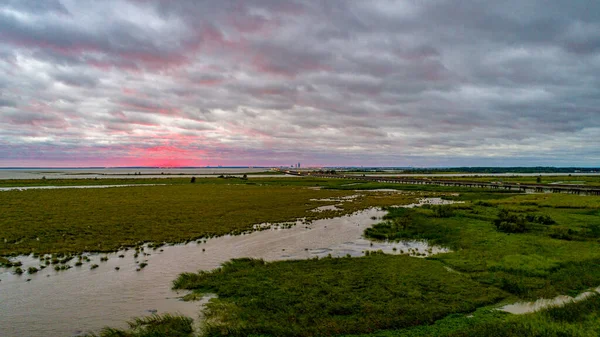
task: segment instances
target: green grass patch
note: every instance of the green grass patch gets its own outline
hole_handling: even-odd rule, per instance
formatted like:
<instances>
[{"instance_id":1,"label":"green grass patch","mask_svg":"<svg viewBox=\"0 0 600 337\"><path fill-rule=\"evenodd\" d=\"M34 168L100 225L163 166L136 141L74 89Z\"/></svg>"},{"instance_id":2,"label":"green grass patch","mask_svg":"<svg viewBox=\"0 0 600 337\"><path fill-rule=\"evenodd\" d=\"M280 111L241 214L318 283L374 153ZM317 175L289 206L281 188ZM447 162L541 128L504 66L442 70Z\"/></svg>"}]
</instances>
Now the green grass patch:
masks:
<instances>
[{"instance_id":1,"label":"green grass patch","mask_svg":"<svg viewBox=\"0 0 600 337\"><path fill-rule=\"evenodd\" d=\"M157 337L161 336L180 337L190 337L195 336L193 326L193 320L187 316L177 315L163 314L165 315L154 315L134 319L128 322L129 329L118 329L107 327L103 329L98 333L91 333L84 335L87 337Z\"/></svg>"},{"instance_id":2,"label":"green grass patch","mask_svg":"<svg viewBox=\"0 0 600 337\"><path fill-rule=\"evenodd\" d=\"M471 311L479 306L495 302L505 297L504 293L496 289L480 285L461 275L447 271L440 263L404 256L392 256L373 254L367 257L294 261L267 263L260 260L240 259L226 263L218 270L196 274L182 274L174 283L174 288L193 290L200 293L216 293L218 297L209 301L205 314L207 318L205 334L210 335L225 334L233 336L246 336L254 334L298 336L330 335L354 332L364 332L432 323L450 313Z\"/></svg>"},{"instance_id":3,"label":"green grass patch","mask_svg":"<svg viewBox=\"0 0 600 337\"><path fill-rule=\"evenodd\" d=\"M600 285L600 252L597 248L600 229L600 218L596 211L600 198L588 196L536 194L495 199L475 200L465 205L453 205L452 217L436 217L434 209L392 209L382 222L365 231L365 235L372 238L388 240L409 239L423 239L452 248L453 252L432 257L455 270L469 275L472 279L484 284L495 286L521 298L532 299L540 297L551 297L561 294L572 294ZM512 232L497 226L499 221L506 222L514 217L525 227L524 231Z\"/></svg>"},{"instance_id":4,"label":"green grass patch","mask_svg":"<svg viewBox=\"0 0 600 337\"><path fill-rule=\"evenodd\" d=\"M563 306L550 308L534 313L522 315L512 315L489 308L482 308L471 314L458 314L450 315L430 325L390 331L381 331L376 333L359 335L349 335L345 337L427 337L431 336L446 337L511 337L515 336L532 337L594 337L600 335L600 296L595 295L581 302L569 303Z\"/></svg>"}]
</instances>

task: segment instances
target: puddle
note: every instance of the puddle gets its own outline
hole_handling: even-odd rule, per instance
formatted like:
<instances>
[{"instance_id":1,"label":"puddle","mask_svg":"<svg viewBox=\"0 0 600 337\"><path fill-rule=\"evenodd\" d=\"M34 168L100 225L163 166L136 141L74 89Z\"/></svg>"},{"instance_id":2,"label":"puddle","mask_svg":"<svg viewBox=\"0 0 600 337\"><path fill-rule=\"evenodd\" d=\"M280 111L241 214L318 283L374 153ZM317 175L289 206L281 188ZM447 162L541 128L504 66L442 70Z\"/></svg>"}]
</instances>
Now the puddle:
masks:
<instances>
[{"instance_id":1,"label":"puddle","mask_svg":"<svg viewBox=\"0 0 600 337\"><path fill-rule=\"evenodd\" d=\"M360 194L353 194L355 195L350 195L341 197L333 198L309 199L311 200L309 201L331 202L346 202L350 201L350 202L357 198L361 196Z\"/></svg>"},{"instance_id":2,"label":"puddle","mask_svg":"<svg viewBox=\"0 0 600 337\"><path fill-rule=\"evenodd\" d=\"M73 267L67 270L55 271L51 265L34 274L14 275L12 269L0 268L0 336L72 336L88 331L96 331L105 326L125 328L127 319L152 313L181 313L200 321L200 302L186 302L178 300L185 292L177 293L171 290L172 281L181 273L215 269L228 260L242 257L261 258L268 261L322 257L364 256L366 251L381 251L391 254L408 254L421 257L449 251L443 248L431 246L422 241L390 242L372 242L361 238L364 230L379 222L387 212L376 207L345 216L308 222L304 219L280 224L258 224L254 227L259 230L248 234L218 237L186 244L151 248L146 247L135 257L136 252L132 249L109 254L84 254L91 260L78 267L73 266L77 261L77 257L67 263ZM40 260L28 255L17 259L23 263L22 270L40 266ZM421 204L445 202L438 198L421 199ZM141 263L147 263L146 267L141 269ZM102 261L102 257L108 257L108 261ZM94 264L99 267L91 269Z\"/></svg>"},{"instance_id":3,"label":"puddle","mask_svg":"<svg viewBox=\"0 0 600 337\"><path fill-rule=\"evenodd\" d=\"M313 212L334 211L338 211L342 209L337 206L342 206L340 205L324 205L326 206L321 206L311 210Z\"/></svg>"},{"instance_id":4,"label":"puddle","mask_svg":"<svg viewBox=\"0 0 600 337\"><path fill-rule=\"evenodd\" d=\"M548 184L550 185L569 185L576 186L585 185L585 181L555 181L557 182L552 182Z\"/></svg>"},{"instance_id":5,"label":"puddle","mask_svg":"<svg viewBox=\"0 0 600 337\"><path fill-rule=\"evenodd\" d=\"M425 205L447 205L451 204L464 203L464 201L460 201L446 200L438 197L434 197L432 198L425 198L419 199L419 201L420 202L411 204L399 206L400 207L410 208L417 207Z\"/></svg>"},{"instance_id":6,"label":"puddle","mask_svg":"<svg viewBox=\"0 0 600 337\"><path fill-rule=\"evenodd\" d=\"M534 312L550 307L557 306L561 306L571 302L578 302L583 300L593 295L596 295L600 293L600 287L598 287L586 292L582 293L575 297L568 296L564 295L560 295L554 298L550 299L540 299L533 302L520 302L504 306L498 309L499 310L507 312L514 314L525 314Z\"/></svg>"}]
</instances>

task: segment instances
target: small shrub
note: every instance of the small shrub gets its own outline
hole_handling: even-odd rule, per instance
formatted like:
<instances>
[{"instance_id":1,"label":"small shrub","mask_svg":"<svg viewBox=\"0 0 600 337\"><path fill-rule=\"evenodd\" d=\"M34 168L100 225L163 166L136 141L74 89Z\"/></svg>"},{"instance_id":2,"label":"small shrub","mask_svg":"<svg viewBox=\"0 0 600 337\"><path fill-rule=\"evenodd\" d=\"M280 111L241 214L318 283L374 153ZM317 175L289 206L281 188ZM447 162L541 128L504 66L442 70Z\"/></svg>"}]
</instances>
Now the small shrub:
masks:
<instances>
[{"instance_id":1,"label":"small shrub","mask_svg":"<svg viewBox=\"0 0 600 337\"><path fill-rule=\"evenodd\" d=\"M152 316L137 318L131 321L127 322L130 330L123 330L107 327L101 330L99 334L93 334L89 336L105 337L126 336L166 336L189 337L194 336L193 320L190 318L185 316L171 315L170 314L160 315L153 314Z\"/></svg>"},{"instance_id":2,"label":"small shrub","mask_svg":"<svg viewBox=\"0 0 600 337\"><path fill-rule=\"evenodd\" d=\"M60 265L61 264L65 264L72 260L75 257L73 256L66 256L68 257L64 257L64 258L59 260Z\"/></svg>"},{"instance_id":3,"label":"small shrub","mask_svg":"<svg viewBox=\"0 0 600 337\"><path fill-rule=\"evenodd\" d=\"M546 215L541 215L543 216L538 216L536 220L538 221L535 221L541 224L547 225L551 225L556 223L552 218Z\"/></svg>"},{"instance_id":4,"label":"small shrub","mask_svg":"<svg viewBox=\"0 0 600 337\"><path fill-rule=\"evenodd\" d=\"M511 214L506 210L501 210L499 214L497 219L493 220L493 223L497 229L497 230L508 233L522 233L527 230L525 217L513 214Z\"/></svg>"},{"instance_id":5,"label":"small shrub","mask_svg":"<svg viewBox=\"0 0 600 337\"><path fill-rule=\"evenodd\" d=\"M33 274L38 272L39 270L35 267L29 267L28 270L28 274Z\"/></svg>"},{"instance_id":6,"label":"small shrub","mask_svg":"<svg viewBox=\"0 0 600 337\"><path fill-rule=\"evenodd\" d=\"M530 214L526 215L526 220L530 222L533 222L545 225L552 225L556 223L552 218L546 215L542 215L538 216Z\"/></svg>"},{"instance_id":7,"label":"small shrub","mask_svg":"<svg viewBox=\"0 0 600 337\"><path fill-rule=\"evenodd\" d=\"M568 241L573 240L573 234L575 234L575 232L571 229L560 227L554 227L549 235L549 236L553 238L562 240L566 240Z\"/></svg>"},{"instance_id":8,"label":"small shrub","mask_svg":"<svg viewBox=\"0 0 600 337\"><path fill-rule=\"evenodd\" d=\"M95 269L99 267L97 264L92 264L90 267L90 269Z\"/></svg>"},{"instance_id":9,"label":"small shrub","mask_svg":"<svg viewBox=\"0 0 600 337\"><path fill-rule=\"evenodd\" d=\"M66 264L63 264L59 265L55 265L54 270L57 271L67 270L71 268L71 266Z\"/></svg>"},{"instance_id":10,"label":"small shrub","mask_svg":"<svg viewBox=\"0 0 600 337\"><path fill-rule=\"evenodd\" d=\"M438 218L445 218L452 217L454 213L453 209L451 207L443 205L436 205L432 207L434 212L434 216Z\"/></svg>"},{"instance_id":11,"label":"small shrub","mask_svg":"<svg viewBox=\"0 0 600 337\"><path fill-rule=\"evenodd\" d=\"M588 225L585 234L586 237L595 238L600 238L600 225L598 224L590 224L592 225Z\"/></svg>"}]
</instances>

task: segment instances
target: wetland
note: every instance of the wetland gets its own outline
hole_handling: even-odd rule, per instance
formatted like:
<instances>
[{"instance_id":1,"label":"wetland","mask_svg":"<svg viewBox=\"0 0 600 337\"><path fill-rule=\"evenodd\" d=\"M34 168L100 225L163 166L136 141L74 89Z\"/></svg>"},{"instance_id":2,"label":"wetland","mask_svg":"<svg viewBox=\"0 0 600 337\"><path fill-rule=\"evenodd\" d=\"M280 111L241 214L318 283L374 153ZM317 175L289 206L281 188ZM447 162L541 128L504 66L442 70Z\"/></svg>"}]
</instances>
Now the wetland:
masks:
<instances>
[{"instance_id":1,"label":"wetland","mask_svg":"<svg viewBox=\"0 0 600 337\"><path fill-rule=\"evenodd\" d=\"M95 189L10 190L0 192L0 265L0 314L1 336L83 335L89 333L105 336L150 336L170 331L182 336L206 335L261 336L513 336L597 336L600 319L600 300L593 290L600 285L600 197L563 194L523 194L461 188L365 183L357 183L341 179L250 177L246 179L200 178L194 183L182 178L136 180L145 185ZM522 303L530 306L568 296L580 300L556 302L516 315L498 309ZM94 179L53 181L55 185L94 185ZM21 187L40 185L39 179L18 181ZM129 180L101 180L102 184L129 185Z\"/></svg>"}]
</instances>

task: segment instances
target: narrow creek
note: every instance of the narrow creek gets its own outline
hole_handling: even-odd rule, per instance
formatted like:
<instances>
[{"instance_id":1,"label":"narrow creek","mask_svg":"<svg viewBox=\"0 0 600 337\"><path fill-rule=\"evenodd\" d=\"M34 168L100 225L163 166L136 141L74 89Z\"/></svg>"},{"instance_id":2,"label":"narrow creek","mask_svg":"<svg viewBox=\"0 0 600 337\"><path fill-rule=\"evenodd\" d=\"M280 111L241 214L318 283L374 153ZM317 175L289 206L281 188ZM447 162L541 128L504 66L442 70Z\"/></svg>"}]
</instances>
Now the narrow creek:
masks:
<instances>
[{"instance_id":1,"label":"narrow creek","mask_svg":"<svg viewBox=\"0 0 600 337\"><path fill-rule=\"evenodd\" d=\"M519 315L522 314L532 313L544 309L551 307L562 306L568 303L582 301L593 295L596 295L600 293L600 287L596 287L580 294L575 297L564 295L560 295L550 299L540 299L530 302L519 302L503 306L499 310Z\"/></svg>"},{"instance_id":2,"label":"narrow creek","mask_svg":"<svg viewBox=\"0 0 600 337\"><path fill-rule=\"evenodd\" d=\"M172 282L179 273L214 269L230 259L244 257L262 258L268 261L333 256L362 256L366 250L372 251L381 250L390 254L408 254L421 257L449 251L443 247L430 246L423 241L387 242L372 242L361 237L365 229L380 221L386 212L376 207L345 216L306 223L298 219L295 226L272 226L264 230L237 236L225 236L185 245L164 246L157 249L146 248L136 259L134 250L122 251L109 254L89 255L90 261L81 266L62 271L56 271L50 266L34 274L14 275L11 269L0 268L0 336L76 336L91 331L96 331L105 326L126 327L125 321L133 317L147 315L151 313L180 313L199 320L199 307L203 302L185 302L178 300L181 295L171 290ZM30 266L39 267L40 261L30 256L18 257L24 271ZM429 198L405 207L448 202L438 198ZM146 262L148 266L138 271L141 262ZM108 256L108 261L100 261L102 256ZM90 269L91 264L97 264L98 268Z\"/></svg>"}]
</instances>

